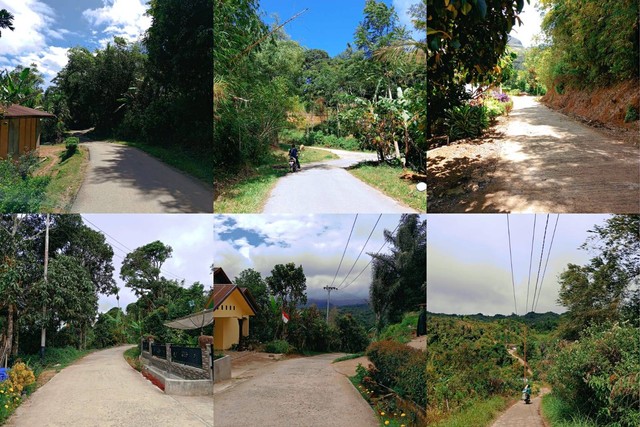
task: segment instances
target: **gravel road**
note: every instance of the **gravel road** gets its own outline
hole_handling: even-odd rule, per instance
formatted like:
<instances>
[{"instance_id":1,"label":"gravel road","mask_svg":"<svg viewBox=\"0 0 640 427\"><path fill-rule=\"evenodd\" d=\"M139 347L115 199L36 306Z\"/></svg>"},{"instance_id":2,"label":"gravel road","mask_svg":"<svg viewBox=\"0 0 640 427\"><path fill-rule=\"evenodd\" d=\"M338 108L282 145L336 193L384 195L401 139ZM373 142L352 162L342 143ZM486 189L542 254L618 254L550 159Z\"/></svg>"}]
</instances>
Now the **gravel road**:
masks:
<instances>
[{"instance_id":1,"label":"gravel road","mask_svg":"<svg viewBox=\"0 0 640 427\"><path fill-rule=\"evenodd\" d=\"M205 213L212 212L213 190L195 179L186 175L133 147L101 141L85 142L90 152L90 159L85 179L70 212L79 213Z\"/></svg>"},{"instance_id":2,"label":"gravel road","mask_svg":"<svg viewBox=\"0 0 640 427\"><path fill-rule=\"evenodd\" d=\"M343 427L370 427L379 425L374 413L345 376L335 370L331 363L335 359L344 354L324 354L319 356L298 358L279 361L265 366L261 371L245 380L237 380L236 384L214 395L214 423L216 427L228 427L249 426L272 427L290 426L303 427L328 426Z\"/></svg>"},{"instance_id":3,"label":"gravel road","mask_svg":"<svg viewBox=\"0 0 640 427\"><path fill-rule=\"evenodd\" d=\"M280 179L271 194L262 213L272 214L277 213L408 213L416 211L401 204L364 183L349 173L344 169L359 162L378 159L375 153L362 153L328 149L341 158L339 159L307 164L297 173L288 175Z\"/></svg>"},{"instance_id":4,"label":"gravel road","mask_svg":"<svg viewBox=\"0 0 640 427\"><path fill-rule=\"evenodd\" d=\"M532 97L513 97L514 108L505 124L497 129L504 134L499 140L500 152L496 160L492 160L491 168L495 171L488 184L462 197L458 205L447 210L451 212L531 212L578 213L640 213L640 149L632 144L617 140L540 104ZM461 169L473 164L481 163L482 159L459 159L454 163ZM442 163L437 154L446 149L429 150L429 158Z\"/></svg>"},{"instance_id":5,"label":"gravel road","mask_svg":"<svg viewBox=\"0 0 640 427\"><path fill-rule=\"evenodd\" d=\"M142 425L155 426L213 426L213 400L211 396L199 396L191 397L166 395L127 364L123 357L123 352L131 346L122 346L96 352L65 368L26 400L8 421L7 426L16 427L49 426L63 427L74 426L90 427L99 426L125 426L138 427Z\"/></svg>"}]
</instances>

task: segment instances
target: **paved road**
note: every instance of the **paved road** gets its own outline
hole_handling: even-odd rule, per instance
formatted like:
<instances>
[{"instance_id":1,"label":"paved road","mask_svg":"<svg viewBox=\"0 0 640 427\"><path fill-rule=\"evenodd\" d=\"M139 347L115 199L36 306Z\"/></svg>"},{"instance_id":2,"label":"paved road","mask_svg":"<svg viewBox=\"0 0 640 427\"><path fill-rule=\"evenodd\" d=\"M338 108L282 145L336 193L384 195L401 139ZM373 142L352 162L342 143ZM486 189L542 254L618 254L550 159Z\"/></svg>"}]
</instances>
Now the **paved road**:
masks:
<instances>
[{"instance_id":1,"label":"paved road","mask_svg":"<svg viewBox=\"0 0 640 427\"><path fill-rule=\"evenodd\" d=\"M76 213L181 213L191 213L212 212L213 191L200 182L166 165L158 160L135 148L102 141L85 142L90 152L90 161L84 181L71 210Z\"/></svg>"},{"instance_id":2,"label":"paved road","mask_svg":"<svg viewBox=\"0 0 640 427\"><path fill-rule=\"evenodd\" d=\"M258 426L263 427L277 427L294 425L298 427L332 426L339 427L371 427L379 424L372 410L345 376L337 372L330 363L343 354L323 354L325 355L284 360L265 365L260 371L246 379L236 379L236 384L214 394L214 423L216 427Z\"/></svg>"},{"instance_id":3,"label":"paved road","mask_svg":"<svg viewBox=\"0 0 640 427\"><path fill-rule=\"evenodd\" d=\"M454 211L475 212L631 213L640 211L640 149L631 144L616 140L583 124L573 120L540 104L531 97L513 97L514 107L506 124L499 129L504 133L500 155L495 166L495 174L489 184L462 202Z\"/></svg>"},{"instance_id":4,"label":"paved road","mask_svg":"<svg viewBox=\"0 0 640 427\"><path fill-rule=\"evenodd\" d=\"M351 152L331 149L340 159L332 160L304 165L300 171L294 174L290 174L280 179L271 194L264 208L263 213L379 213L400 213L417 212L412 209L401 204L364 183L349 173L344 169L359 162L378 159L376 154Z\"/></svg>"},{"instance_id":5,"label":"paved road","mask_svg":"<svg viewBox=\"0 0 640 427\"><path fill-rule=\"evenodd\" d=\"M540 395L531 399L531 404L526 404L521 400L514 404L497 419L492 425L492 427L511 427L515 426L522 427L545 427L545 425L540 410L542 395L546 394L549 390L547 389L543 389Z\"/></svg>"},{"instance_id":6,"label":"paved road","mask_svg":"<svg viewBox=\"0 0 640 427\"><path fill-rule=\"evenodd\" d=\"M38 390L18 408L6 425L14 427L52 426L66 427L71 426L93 427L98 426L129 426L133 427L148 426L213 426L213 401L211 396L203 396L191 397L166 395L129 366L123 357L123 352L131 346L124 346L104 350L90 354L76 363L64 369Z\"/></svg>"}]
</instances>

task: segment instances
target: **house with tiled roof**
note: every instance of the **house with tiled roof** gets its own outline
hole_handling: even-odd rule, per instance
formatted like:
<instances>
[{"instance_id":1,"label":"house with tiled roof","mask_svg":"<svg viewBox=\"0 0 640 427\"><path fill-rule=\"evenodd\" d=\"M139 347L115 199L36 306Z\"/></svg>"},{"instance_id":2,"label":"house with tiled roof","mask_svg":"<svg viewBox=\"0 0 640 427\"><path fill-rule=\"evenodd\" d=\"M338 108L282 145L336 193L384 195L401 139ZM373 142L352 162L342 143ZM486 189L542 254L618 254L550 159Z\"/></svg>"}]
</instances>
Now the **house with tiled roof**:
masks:
<instances>
[{"instance_id":1,"label":"house with tiled roof","mask_svg":"<svg viewBox=\"0 0 640 427\"><path fill-rule=\"evenodd\" d=\"M213 309L214 329L214 348L220 350L225 350L230 348L235 344L239 344L242 338L249 335L249 327L250 317L255 316L257 309L257 305L253 297L248 289L239 287L232 282L221 268L214 268L214 280L213 291L210 296L206 306L207 309Z\"/></svg>"}]
</instances>

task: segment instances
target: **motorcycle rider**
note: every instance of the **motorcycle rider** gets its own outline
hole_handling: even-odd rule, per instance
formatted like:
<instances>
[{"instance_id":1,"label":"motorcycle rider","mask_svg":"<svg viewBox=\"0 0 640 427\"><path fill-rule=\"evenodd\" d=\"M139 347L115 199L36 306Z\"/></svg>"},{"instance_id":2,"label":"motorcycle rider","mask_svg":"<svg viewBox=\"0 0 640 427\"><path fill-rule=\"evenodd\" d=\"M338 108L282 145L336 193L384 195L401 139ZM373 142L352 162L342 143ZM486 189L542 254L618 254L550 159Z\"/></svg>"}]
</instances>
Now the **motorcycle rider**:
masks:
<instances>
[{"instance_id":1,"label":"motorcycle rider","mask_svg":"<svg viewBox=\"0 0 640 427\"><path fill-rule=\"evenodd\" d=\"M528 382L522 392L523 394L523 399L527 404L529 400L530 402L531 391L531 387L529 383Z\"/></svg>"},{"instance_id":2,"label":"motorcycle rider","mask_svg":"<svg viewBox=\"0 0 640 427\"><path fill-rule=\"evenodd\" d=\"M289 156L295 159L298 169L301 169L300 163L298 157L298 150L295 145L295 143L293 143L290 150L289 151Z\"/></svg>"}]
</instances>

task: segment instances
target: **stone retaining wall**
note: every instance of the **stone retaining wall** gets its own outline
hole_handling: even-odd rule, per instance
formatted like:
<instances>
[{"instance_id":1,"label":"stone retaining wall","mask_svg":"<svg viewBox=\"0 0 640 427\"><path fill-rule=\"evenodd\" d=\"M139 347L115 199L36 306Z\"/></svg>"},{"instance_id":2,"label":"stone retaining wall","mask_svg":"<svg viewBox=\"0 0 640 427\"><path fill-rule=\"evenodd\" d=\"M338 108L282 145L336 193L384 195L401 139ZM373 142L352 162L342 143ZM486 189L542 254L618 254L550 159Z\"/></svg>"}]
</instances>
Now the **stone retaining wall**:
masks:
<instances>
[{"instance_id":1,"label":"stone retaining wall","mask_svg":"<svg viewBox=\"0 0 640 427\"><path fill-rule=\"evenodd\" d=\"M151 353L152 339L149 342L149 351L141 351L141 359L146 363L152 366L154 366L166 372L180 376L187 379L197 380L204 379L211 379L210 358L211 347L209 344L206 349L201 349L202 353L202 368L198 368L171 361L171 344L164 344L167 346L166 351L167 359L163 359L152 355Z\"/></svg>"}]
</instances>

